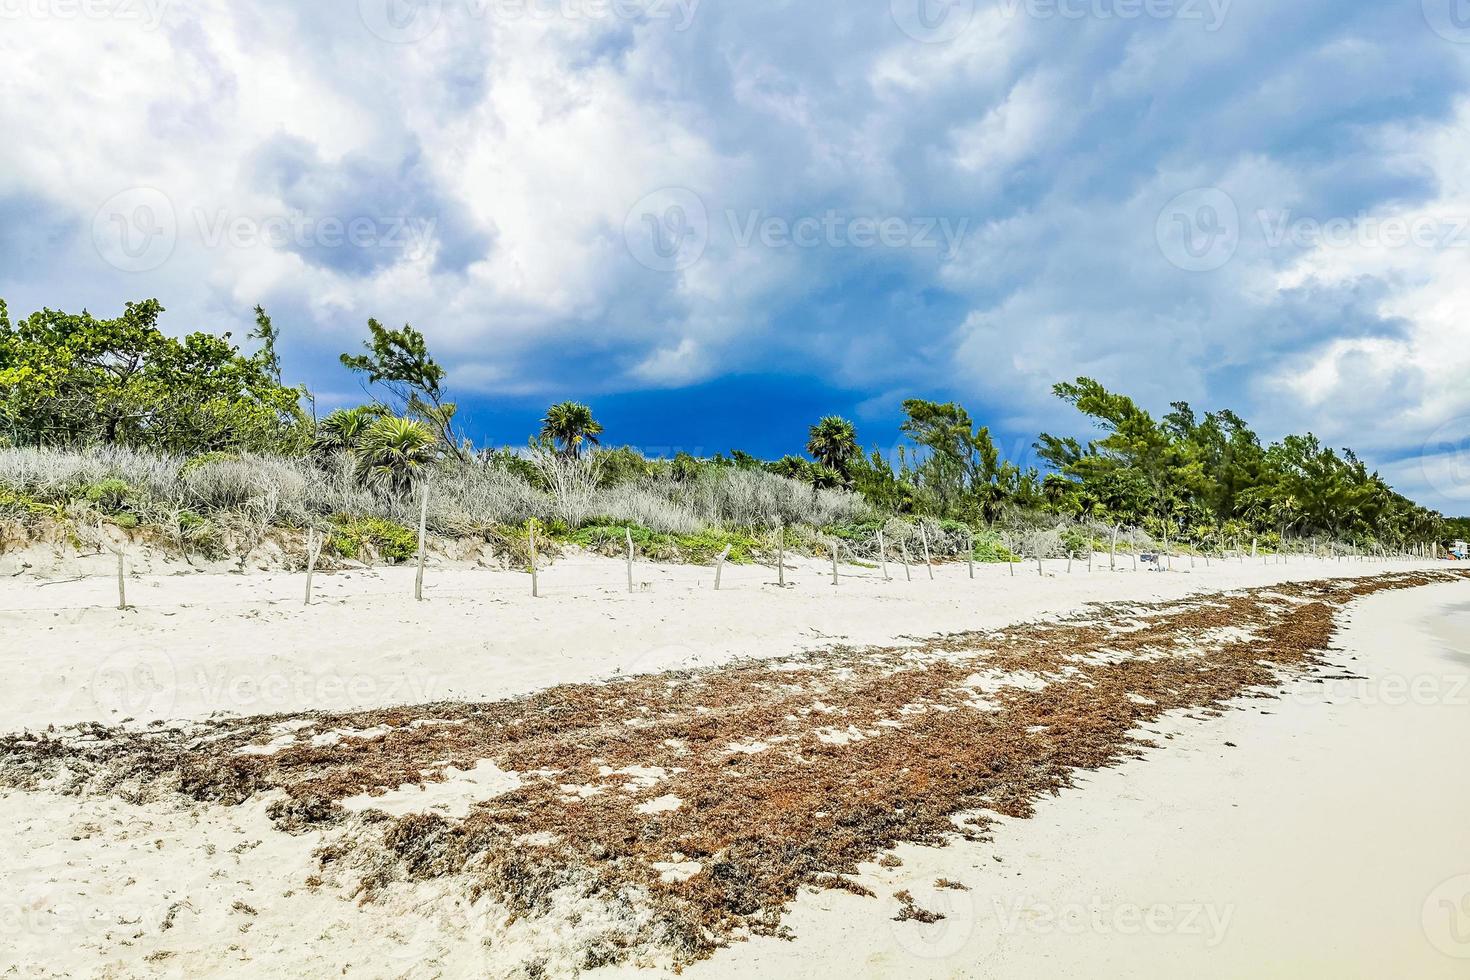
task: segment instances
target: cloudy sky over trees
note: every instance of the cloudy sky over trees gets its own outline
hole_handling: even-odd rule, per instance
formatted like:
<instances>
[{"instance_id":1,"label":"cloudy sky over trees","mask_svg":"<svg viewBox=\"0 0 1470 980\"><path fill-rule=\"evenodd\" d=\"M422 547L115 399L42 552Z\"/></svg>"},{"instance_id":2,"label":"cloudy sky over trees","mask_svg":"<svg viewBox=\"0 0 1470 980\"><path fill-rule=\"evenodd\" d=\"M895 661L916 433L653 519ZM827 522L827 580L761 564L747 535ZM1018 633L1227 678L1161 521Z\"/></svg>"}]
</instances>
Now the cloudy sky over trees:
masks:
<instances>
[{"instance_id":1,"label":"cloudy sky over trees","mask_svg":"<svg viewBox=\"0 0 1470 980\"><path fill-rule=\"evenodd\" d=\"M1407 494L1456 514L1470 509L1470 275L1470 25L1453 0L822 0L333 0L317 3L138 0L0 0L0 292L16 316L46 306L113 314L126 299L159 298L167 330L248 329L261 302L282 330L287 372L346 403L360 395L334 356L357 345L368 317L420 327L447 368L467 425L482 439L521 440L534 409L566 395L593 402L613 442L714 452L735 444L772 453L798 449L815 414L842 411L873 432L894 430L900 396L959 397L1020 449L1040 430L1080 425L1050 392L1053 382L1087 374L1159 411L1173 398L1241 411L1268 437L1310 429L1330 444L1350 444Z\"/></svg>"}]
</instances>

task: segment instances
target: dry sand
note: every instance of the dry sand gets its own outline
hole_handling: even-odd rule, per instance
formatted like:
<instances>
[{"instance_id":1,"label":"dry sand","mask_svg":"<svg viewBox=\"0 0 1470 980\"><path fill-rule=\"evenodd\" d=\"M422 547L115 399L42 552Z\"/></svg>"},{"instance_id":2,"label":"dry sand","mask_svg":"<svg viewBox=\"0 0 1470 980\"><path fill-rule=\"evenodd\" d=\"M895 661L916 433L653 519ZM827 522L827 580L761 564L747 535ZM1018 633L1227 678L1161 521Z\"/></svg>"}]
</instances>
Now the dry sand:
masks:
<instances>
[{"instance_id":1,"label":"dry sand","mask_svg":"<svg viewBox=\"0 0 1470 980\"><path fill-rule=\"evenodd\" d=\"M1201 975L1465 976L1470 949L1470 837L1470 789L1448 766L1470 730L1466 606L1470 584L1375 595L1355 608L1346 657L1369 682L1299 686L1294 697L1211 720L1168 719L1168 747L1122 767L1090 774L1028 821L1002 822L993 843L898 849L903 867L865 869L875 900L832 891L803 895L789 915L796 942L754 939L693 967L694 975L1020 976ZM710 570L638 565L640 593L628 596L621 563L577 556L542 574L543 599L532 601L524 574L431 568L427 604L412 602L411 571L395 569L321 575L319 603L301 608L302 575L156 575L129 580L130 612L115 611L115 586L103 576L45 585L25 575L0 582L0 712L8 730L85 721L119 722L502 698L572 681L779 655L841 643L878 643L1062 614L1094 601L1157 599L1292 580L1382 572L1385 566L1299 560L1287 565L1176 562L1173 574L1048 569L981 567L973 583L960 565L885 582L876 570L849 568L835 590L821 563L802 563L781 592L770 569L731 566L717 595ZM509 929L488 901L471 905L448 883L397 884L366 907L308 881L320 833L289 836L270 824L263 799L235 809L0 791L0 959L0 976L197 975L234 968L272 975L500 976L522 951L549 943L533 921ZM407 790L386 806L457 808L509 785L494 767L455 773L449 784ZM891 921L905 888L920 906L948 912L934 925ZM971 891L934 888L939 877L964 883Z\"/></svg>"}]
</instances>

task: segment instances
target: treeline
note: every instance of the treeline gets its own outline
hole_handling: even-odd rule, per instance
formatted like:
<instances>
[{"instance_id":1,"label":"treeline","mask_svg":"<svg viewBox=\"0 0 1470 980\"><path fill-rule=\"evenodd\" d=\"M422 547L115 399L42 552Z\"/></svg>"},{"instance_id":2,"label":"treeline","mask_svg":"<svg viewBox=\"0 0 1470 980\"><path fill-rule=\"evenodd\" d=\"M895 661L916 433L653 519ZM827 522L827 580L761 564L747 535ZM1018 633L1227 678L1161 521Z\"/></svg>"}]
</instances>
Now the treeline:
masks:
<instances>
[{"instance_id":1,"label":"treeline","mask_svg":"<svg viewBox=\"0 0 1470 980\"><path fill-rule=\"evenodd\" d=\"M1445 519L1400 495L1349 450L1333 451L1308 433L1266 445L1237 414L1225 409L1200 415L1182 401L1160 419L1087 377L1057 385L1054 392L1097 425L1100 437L1087 442L1042 433L1034 447L1043 470L1005 459L990 432L958 404L913 399L903 402L902 445L893 459L876 450L864 452L853 423L834 415L809 427L806 454L768 461L738 450L710 458L648 459L633 449L601 448L604 430L588 406L570 401L551 407L526 450L476 448L456 429L456 407L442 388L446 375L415 328L390 329L371 319L364 348L340 359L369 392L366 404L317 417L309 390L283 382L276 326L260 307L243 349L226 333L168 337L157 327L162 306L153 300L130 304L113 320L46 309L13 323L0 301L0 442L18 447L110 446L155 452L185 459L253 454L350 464L357 481L373 493L399 499L411 493L421 474L433 467L495 467L538 487L567 478L563 469L537 464L535 452L590 467L602 488L651 480L707 482L727 470L758 471L800 482L816 490L856 494L875 515L930 518L977 527L1071 520L1141 529L1156 538L1213 546L1252 537L1321 537L1368 546L1446 539Z\"/></svg>"}]
</instances>

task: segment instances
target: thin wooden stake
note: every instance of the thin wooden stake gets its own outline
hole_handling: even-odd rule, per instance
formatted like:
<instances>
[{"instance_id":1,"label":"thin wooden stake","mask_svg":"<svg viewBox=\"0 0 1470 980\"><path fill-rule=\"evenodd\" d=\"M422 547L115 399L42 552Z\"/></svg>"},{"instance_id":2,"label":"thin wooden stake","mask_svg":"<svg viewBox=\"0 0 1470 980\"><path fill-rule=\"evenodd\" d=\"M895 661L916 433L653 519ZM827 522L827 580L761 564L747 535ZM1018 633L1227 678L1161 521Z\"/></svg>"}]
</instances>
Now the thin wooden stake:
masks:
<instances>
[{"instance_id":1,"label":"thin wooden stake","mask_svg":"<svg viewBox=\"0 0 1470 980\"><path fill-rule=\"evenodd\" d=\"M415 597L417 601L423 601L423 587L426 558L426 532L429 490L429 485L427 479L423 483L421 498L421 508L418 535L417 570L415 584Z\"/></svg>"},{"instance_id":2,"label":"thin wooden stake","mask_svg":"<svg viewBox=\"0 0 1470 980\"><path fill-rule=\"evenodd\" d=\"M1073 573L1074 552L1069 549L1067 559L1067 572L1069 575Z\"/></svg>"},{"instance_id":3,"label":"thin wooden stake","mask_svg":"<svg viewBox=\"0 0 1470 980\"><path fill-rule=\"evenodd\" d=\"M901 541L901 554L907 582L912 582L912 579L909 554L907 550L906 541Z\"/></svg>"},{"instance_id":4,"label":"thin wooden stake","mask_svg":"<svg viewBox=\"0 0 1470 980\"><path fill-rule=\"evenodd\" d=\"M1036 556L1036 561L1038 569L1038 575L1044 578L1044 572L1042 558L1039 551Z\"/></svg>"},{"instance_id":5,"label":"thin wooden stake","mask_svg":"<svg viewBox=\"0 0 1470 980\"><path fill-rule=\"evenodd\" d=\"M125 549L122 545L113 549L117 557L117 579L119 599L118 609L125 612L128 608L125 592Z\"/></svg>"},{"instance_id":6,"label":"thin wooden stake","mask_svg":"<svg viewBox=\"0 0 1470 980\"><path fill-rule=\"evenodd\" d=\"M924 524L921 521L919 525L920 528L926 566L930 580L934 581L934 572L927 534Z\"/></svg>"},{"instance_id":7,"label":"thin wooden stake","mask_svg":"<svg viewBox=\"0 0 1470 980\"><path fill-rule=\"evenodd\" d=\"M786 587L784 560L785 536L783 524L778 529L778 587L782 588Z\"/></svg>"},{"instance_id":8,"label":"thin wooden stake","mask_svg":"<svg viewBox=\"0 0 1470 980\"><path fill-rule=\"evenodd\" d=\"M1111 572L1116 570L1117 541L1119 529L1116 525L1111 530L1110 557L1109 568Z\"/></svg>"},{"instance_id":9,"label":"thin wooden stake","mask_svg":"<svg viewBox=\"0 0 1470 980\"><path fill-rule=\"evenodd\" d=\"M878 553L884 581L891 581L886 558L886 549L885 540L881 527L877 532Z\"/></svg>"},{"instance_id":10,"label":"thin wooden stake","mask_svg":"<svg viewBox=\"0 0 1470 980\"><path fill-rule=\"evenodd\" d=\"M628 591L631 595L635 592L634 577L634 547L630 528L625 528L627 548L626 570Z\"/></svg>"},{"instance_id":11,"label":"thin wooden stake","mask_svg":"<svg viewBox=\"0 0 1470 980\"><path fill-rule=\"evenodd\" d=\"M715 583L715 590L719 591L721 587L722 571L731 549L731 545L727 545L717 559Z\"/></svg>"},{"instance_id":12,"label":"thin wooden stake","mask_svg":"<svg viewBox=\"0 0 1470 980\"><path fill-rule=\"evenodd\" d=\"M967 532L967 564L969 579L974 580L975 576L974 553L975 550L973 532Z\"/></svg>"},{"instance_id":13,"label":"thin wooden stake","mask_svg":"<svg viewBox=\"0 0 1470 980\"><path fill-rule=\"evenodd\" d=\"M313 597L313 584L314 572L320 549L319 536L317 530L313 529L309 532L308 547L308 558L306 572L305 605L311 605Z\"/></svg>"},{"instance_id":14,"label":"thin wooden stake","mask_svg":"<svg viewBox=\"0 0 1470 980\"><path fill-rule=\"evenodd\" d=\"M838 565L838 545L835 538L830 541L829 546L832 567L833 583L834 587L840 585Z\"/></svg>"},{"instance_id":15,"label":"thin wooden stake","mask_svg":"<svg viewBox=\"0 0 1470 980\"><path fill-rule=\"evenodd\" d=\"M539 598L538 559L536 541L536 531L533 523L529 529L530 572L532 583L532 598Z\"/></svg>"}]
</instances>

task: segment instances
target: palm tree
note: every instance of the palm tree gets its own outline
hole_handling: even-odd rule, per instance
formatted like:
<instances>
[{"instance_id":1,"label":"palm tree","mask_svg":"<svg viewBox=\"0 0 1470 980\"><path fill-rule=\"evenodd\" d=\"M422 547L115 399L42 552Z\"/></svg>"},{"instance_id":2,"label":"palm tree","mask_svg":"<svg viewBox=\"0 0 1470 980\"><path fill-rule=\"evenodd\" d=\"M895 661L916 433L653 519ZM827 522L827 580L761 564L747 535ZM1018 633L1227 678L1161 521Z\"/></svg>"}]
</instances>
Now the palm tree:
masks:
<instances>
[{"instance_id":1,"label":"palm tree","mask_svg":"<svg viewBox=\"0 0 1470 980\"><path fill-rule=\"evenodd\" d=\"M855 428L851 422L838 416L827 416L810 428L807 451L814 459L838 474L845 480L850 479L852 462L861 454L857 444Z\"/></svg>"},{"instance_id":2,"label":"palm tree","mask_svg":"<svg viewBox=\"0 0 1470 980\"><path fill-rule=\"evenodd\" d=\"M319 456L327 456L337 452L352 451L356 449L363 436L372 425L385 414L385 409L376 405L366 405L348 409L337 409L320 422L313 444L313 449Z\"/></svg>"},{"instance_id":3,"label":"palm tree","mask_svg":"<svg viewBox=\"0 0 1470 980\"><path fill-rule=\"evenodd\" d=\"M574 458L579 457L583 442L599 444L598 438L604 431L602 424L596 421L589 406L582 403L567 401L551 406L542 422L541 437L557 445L563 455Z\"/></svg>"},{"instance_id":4,"label":"palm tree","mask_svg":"<svg viewBox=\"0 0 1470 980\"><path fill-rule=\"evenodd\" d=\"M415 420L390 416L376 420L364 433L355 451L358 479L365 484L393 496L407 497L422 474L437 458L439 447L435 435L422 423Z\"/></svg>"}]
</instances>

